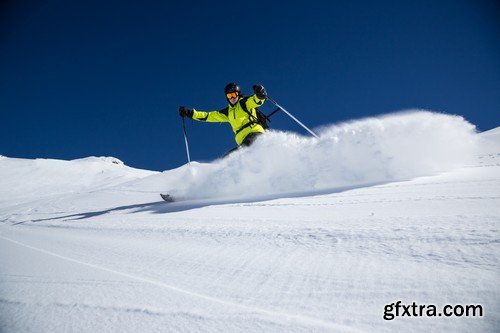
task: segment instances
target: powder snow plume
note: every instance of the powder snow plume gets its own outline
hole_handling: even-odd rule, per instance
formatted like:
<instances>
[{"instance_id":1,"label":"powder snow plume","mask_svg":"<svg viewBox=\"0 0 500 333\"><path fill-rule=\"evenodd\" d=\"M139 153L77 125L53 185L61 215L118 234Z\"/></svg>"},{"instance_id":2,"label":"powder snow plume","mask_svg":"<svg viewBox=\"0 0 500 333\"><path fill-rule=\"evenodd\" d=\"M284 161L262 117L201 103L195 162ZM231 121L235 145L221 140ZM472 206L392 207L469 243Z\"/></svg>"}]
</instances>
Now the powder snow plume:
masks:
<instances>
[{"instance_id":1,"label":"powder snow plume","mask_svg":"<svg viewBox=\"0 0 500 333\"><path fill-rule=\"evenodd\" d=\"M252 147L242 149L225 158L209 164L192 163L191 167L183 166L181 179L170 183L171 189L169 193L180 199L225 198L255 198L285 194L318 193L332 190L413 178L419 176L429 175L459 167L465 164L474 153L477 138L475 127L461 117L425 111L412 110L326 126L319 130L319 139L289 132L271 131L256 141Z\"/></svg>"}]
</instances>

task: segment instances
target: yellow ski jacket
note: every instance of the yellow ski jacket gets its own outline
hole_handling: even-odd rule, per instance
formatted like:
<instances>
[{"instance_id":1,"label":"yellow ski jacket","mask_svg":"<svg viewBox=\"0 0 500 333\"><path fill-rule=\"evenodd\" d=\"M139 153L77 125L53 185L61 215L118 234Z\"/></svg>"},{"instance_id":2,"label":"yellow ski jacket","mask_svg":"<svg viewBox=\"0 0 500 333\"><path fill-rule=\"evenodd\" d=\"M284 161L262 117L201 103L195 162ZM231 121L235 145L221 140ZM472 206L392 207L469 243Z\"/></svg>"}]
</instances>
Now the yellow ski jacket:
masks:
<instances>
[{"instance_id":1,"label":"yellow ski jacket","mask_svg":"<svg viewBox=\"0 0 500 333\"><path fill-rule=\"evenodd\" d=\"M257 132L262 134L265 130L260 124L256 123L257 115L256 108L262 105L264 100L259 99L255 94L248 97L240 98L234 106L229 105L224 109L216 111L199 111L193 108L193 114L192 119L200 121L211 122L229 122L235 135L235 140L238 145L242 143L248 134ZM249 112L247 113L241 105L243 102Z\"/></svg>"}]
</instances>

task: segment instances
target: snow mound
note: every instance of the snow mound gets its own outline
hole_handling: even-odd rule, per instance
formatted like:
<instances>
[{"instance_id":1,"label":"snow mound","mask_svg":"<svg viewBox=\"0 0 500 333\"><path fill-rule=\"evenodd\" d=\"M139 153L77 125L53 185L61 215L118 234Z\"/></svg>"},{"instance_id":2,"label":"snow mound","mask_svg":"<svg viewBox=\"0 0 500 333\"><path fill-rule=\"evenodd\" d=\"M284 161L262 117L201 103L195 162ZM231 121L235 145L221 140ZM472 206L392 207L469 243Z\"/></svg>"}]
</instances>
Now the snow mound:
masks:
<instances>
[{"instance_id":1,"label":"snow mound","mask_svg":"<svg viewBox=\"0 0 500 333\"><path fill-rule=\"evenodd\" d=\"M160 176L168 180L168 193L180 199L225 198L252 198L294 193L298 194L317 193L328 190L409 179L419 176L434 174L462 166L474 155L478 137L474 126L459 116L450 115L417 110L403 112L326 126L319 130L319 139L301 136L290 132L270 131L266 136L259 138L252 147L241 149L228 157L209 164L193 164L189 167L185 166L181 177L176 169L176 177L170 177L167 172Z\"/></svg>"},{"instance_id":2,"label":"snow mound","mask_svg":"<svg viewBox=\"0 0 500 333\"><path fill-rule=\"evenodd\" d=\"M500 127L497 127L490 130L480 133L480 136L488 140L494 141L498 143L500 143Z\"/></svg>"},{"instance_id":3,"label":"snow mound","mask_svg":"<svg viewBox=\"0 0 500 333\"><path fill-rule=\"evenodd\" d=\"M97 157L93 156L89 157L72 160L73 162L84 163L102 163L107 164L124 165L124 162L114 157Z\"/></svg>"},{"instance_id":4,"label":"snow mound","mask_svg":"<svg viewBox=\"0 0 500 333\"><path fill-rule=\"evenodd\" d=\"M149 176L157 172L136 169L125 166L119 159L111 157L91 157L69 161L49 159L21 159L4 157L0 159L0 202L13 201L20 198L40 198L60 194L94 190L115 185Z\"/></svg>"},{"instance_id":5,"label":"snow mound","mask_svg":"<svg viewBox=\"0 0 500 333\"><path fill-rule=\"evenodd\" d=\"M491 156L495 155L499 157L500 151L500 127L499 127L480 133L480 149L479 154L486 154Z\"/></svg>"}]
</instances>

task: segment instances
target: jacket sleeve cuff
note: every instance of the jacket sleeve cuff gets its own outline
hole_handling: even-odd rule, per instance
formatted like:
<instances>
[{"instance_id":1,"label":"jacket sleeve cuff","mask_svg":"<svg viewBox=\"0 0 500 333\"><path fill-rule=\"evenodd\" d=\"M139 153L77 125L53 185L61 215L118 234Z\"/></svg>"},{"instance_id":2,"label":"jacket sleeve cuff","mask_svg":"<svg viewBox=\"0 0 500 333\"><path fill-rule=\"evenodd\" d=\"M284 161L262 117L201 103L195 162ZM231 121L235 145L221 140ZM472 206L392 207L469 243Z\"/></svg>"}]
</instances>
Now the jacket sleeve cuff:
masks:
<instances>
[{"instance_id":1,"label":"jacket sleeve cuff","mask_svg":"<svg viewBox=\"0 0 500 333\"><path fill-rule=\"evenodd\" d=\"M262 105L264 101L264 99L259 99L256 95L255 93L253 96L254 102L258 105Z\"/></svg>"}]
</instances>

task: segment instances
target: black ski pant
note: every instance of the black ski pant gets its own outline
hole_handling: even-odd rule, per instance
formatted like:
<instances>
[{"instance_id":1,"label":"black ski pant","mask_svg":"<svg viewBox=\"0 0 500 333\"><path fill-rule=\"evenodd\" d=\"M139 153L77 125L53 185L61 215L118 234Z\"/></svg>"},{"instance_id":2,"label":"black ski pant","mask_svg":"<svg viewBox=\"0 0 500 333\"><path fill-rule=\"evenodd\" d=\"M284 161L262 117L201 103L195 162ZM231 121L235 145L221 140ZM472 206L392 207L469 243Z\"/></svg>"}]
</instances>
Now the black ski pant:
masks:
<instances>
[{"instance_id":1,"label":"black ski pant","mask_svg":"<svg viewBox=\"0 0 500 333\"><path fill-rule=\"evenodd\" d=\"M230 150L223 155L223 158L227 157L229 155L237 150L241 147L247 147L251 145L257 138L258 137L264 133L256 132L252 132L247 135L241 144L241 145Z\"/></svg>"}]
</instances>

